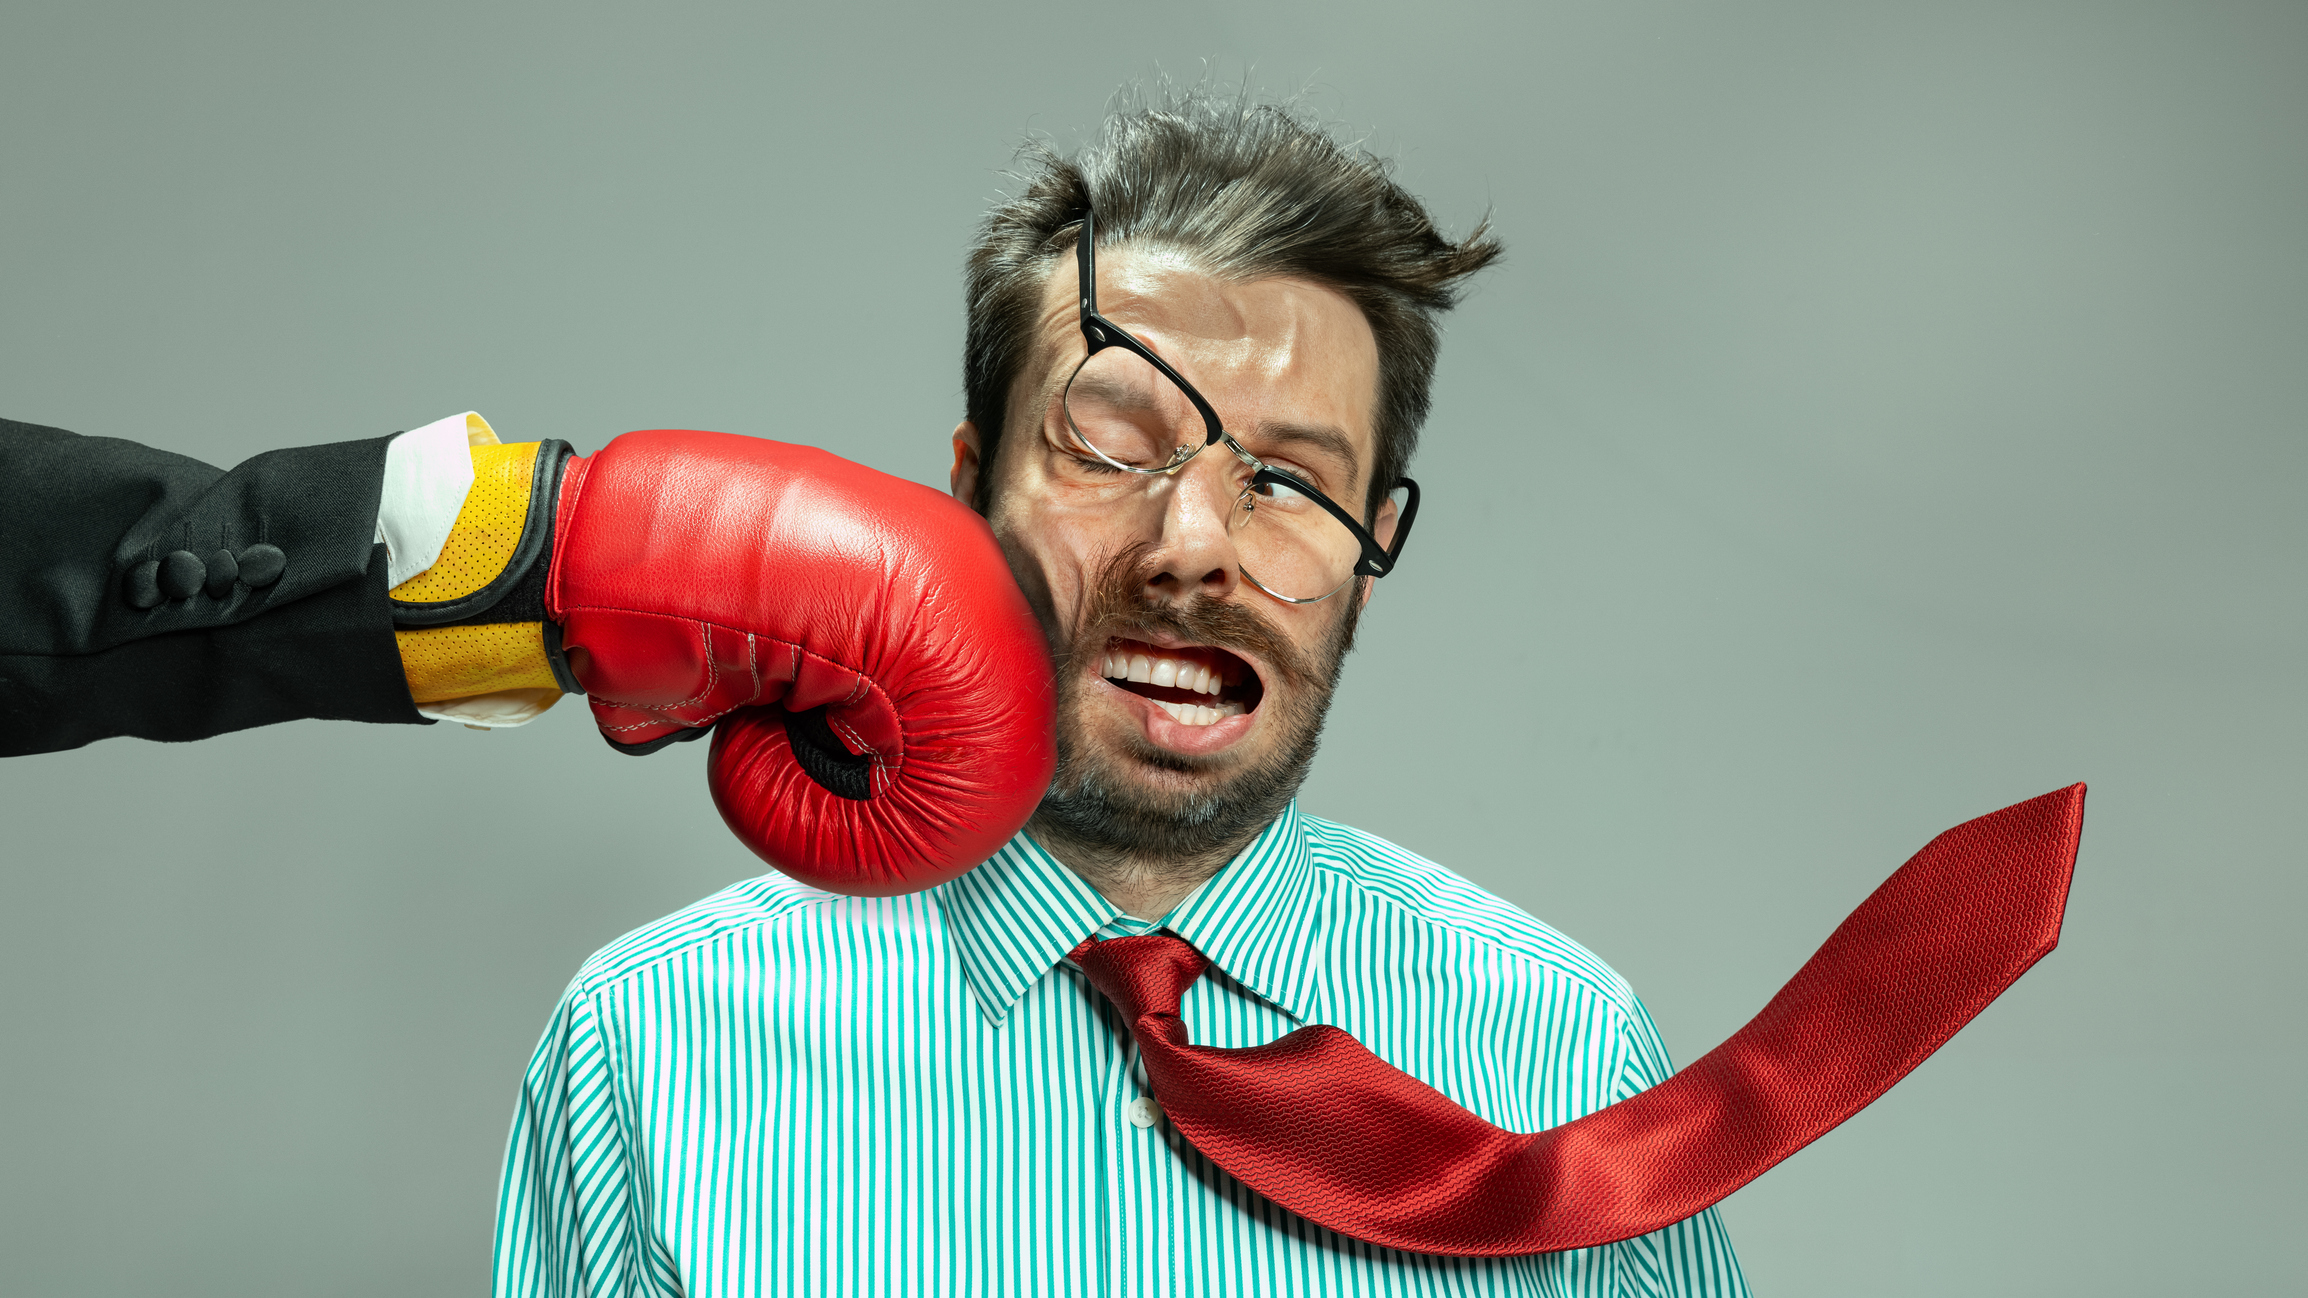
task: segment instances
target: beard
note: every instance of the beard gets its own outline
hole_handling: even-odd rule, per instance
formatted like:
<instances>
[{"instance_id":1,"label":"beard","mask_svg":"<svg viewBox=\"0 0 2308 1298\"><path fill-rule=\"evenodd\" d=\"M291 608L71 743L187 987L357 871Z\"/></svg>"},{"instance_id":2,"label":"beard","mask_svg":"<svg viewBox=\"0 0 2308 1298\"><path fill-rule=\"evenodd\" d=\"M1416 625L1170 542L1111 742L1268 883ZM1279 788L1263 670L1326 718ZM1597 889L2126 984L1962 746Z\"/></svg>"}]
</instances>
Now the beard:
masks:
<instances>
[{"instance_id":1,"label":"beard","mask_svg":"<svg viewBox=\"0 0 2308 1298\"><path fill-rule=\"evenodd\" d=\"M1142 545L1111 555L1098 567L1070 639L1058 655L1057 768L1036 816L1036 827L1095 854L1160 872L1168 865L1185 872L1223 861L1281 813L1308 774L1345 655L1351 650L1360 609L1359 591L1342 591L1341 611L1320 641L1304 650L1255 608L1198 594L1179 601L1149 600L1142 595L1155 571ZM1161 748L1133 729L1116 749L1093 742L1084 721L1088 692L1105 686L1081 668L1102 656L1110 639L1135 631L1163 632L1188 642L1256 654L1264 667L1257 707L1269 736L1266 753L1239 769L1221 774L1229 758L1183 755ZM1143 772L1147 767L1199 778L1183 789L1161 787Z\"/></svg>"}]
</instances>

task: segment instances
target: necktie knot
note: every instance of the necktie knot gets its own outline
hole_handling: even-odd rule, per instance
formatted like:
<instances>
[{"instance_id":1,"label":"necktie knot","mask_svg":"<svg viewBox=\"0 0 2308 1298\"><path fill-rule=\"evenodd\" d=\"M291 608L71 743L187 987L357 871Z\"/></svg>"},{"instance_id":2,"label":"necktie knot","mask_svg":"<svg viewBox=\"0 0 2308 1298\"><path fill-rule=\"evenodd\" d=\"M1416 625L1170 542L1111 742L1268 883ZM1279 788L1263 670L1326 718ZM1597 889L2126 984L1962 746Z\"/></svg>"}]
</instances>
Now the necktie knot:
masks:
<instances>
[{"instance_id":1,"label":"necktie knot","mask_svg":"<svg viewBox=\"0 0 2308 1298\"><path fill-rule=\"evenodd\" d=\"M1104 939L1088 938L1070 953L1089 981L1134 1023L1149 1014L1175 1019L1185 990L1208 968L1208 960L1183 940L1163 933Z\"/></svg>"}]
</instances>

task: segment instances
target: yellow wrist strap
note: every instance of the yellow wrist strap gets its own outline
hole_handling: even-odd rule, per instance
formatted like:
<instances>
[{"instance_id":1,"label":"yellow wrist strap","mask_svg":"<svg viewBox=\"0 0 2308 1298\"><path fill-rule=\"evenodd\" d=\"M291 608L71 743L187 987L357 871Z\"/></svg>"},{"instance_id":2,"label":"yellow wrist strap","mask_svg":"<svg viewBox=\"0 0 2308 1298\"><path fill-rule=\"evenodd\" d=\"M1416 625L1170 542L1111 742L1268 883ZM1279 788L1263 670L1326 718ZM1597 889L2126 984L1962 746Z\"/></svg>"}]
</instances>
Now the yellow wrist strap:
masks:
<instances>
[{"instance_id":1,"label":"yellow wrist strap","mask_svg":"<svg viewBox=\"0 0 2308 1298\"><path fill-rule=\"evenodd\" d=\"M541 443L498 444L484 426L472 432L473 483L437 562L390 592L397 606L442 606L472 598L496 582L519 555L525 529L546 526L546 520L532 517L532 501ZM543 620L493 622L480 621L395 631L404 672L415 702L425 704L513 690L558 689L546 646ZM529 561L542 564L550 557L538 553Z\"/></svg>"}]
</instances>

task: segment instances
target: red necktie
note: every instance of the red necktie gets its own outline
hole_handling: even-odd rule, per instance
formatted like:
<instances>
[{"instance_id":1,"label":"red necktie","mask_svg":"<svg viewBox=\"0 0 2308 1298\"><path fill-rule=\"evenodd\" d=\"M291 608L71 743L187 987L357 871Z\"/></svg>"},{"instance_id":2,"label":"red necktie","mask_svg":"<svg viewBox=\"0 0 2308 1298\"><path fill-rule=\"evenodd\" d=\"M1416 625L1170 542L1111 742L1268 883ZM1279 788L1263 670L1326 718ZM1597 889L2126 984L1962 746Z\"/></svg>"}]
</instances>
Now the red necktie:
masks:
<instances>
[{"instance_id":1,"label":"red necktie","mask_svg":"<svg viewBox=\"0 0 2308 1298\"><path fill-rule=\"evenodd\" d=\"M1072 953L1090 981L1123 1012L1140 1047L1156 1099L1184 1137L1219 1167L1288 1210L1349 1237L1413 1252L1476 1256L1538 1253L1600 1245L1656 1230L1707 1208L1881 1096L2055 946L2081 827L2085 787L2079 784L1960 825L1934 839L1869 897L1753 1020L1709 1054L1656 1087L1561 1126L1526 1135L1497 1128L1379 1058L1340 1028L1310 1025L1263 1046L1229 1049L1190 1045L1178 1012L1181 997L1208 962L1179 938L1157 935L1085 942Z\"/></svg>"}]
</instances>

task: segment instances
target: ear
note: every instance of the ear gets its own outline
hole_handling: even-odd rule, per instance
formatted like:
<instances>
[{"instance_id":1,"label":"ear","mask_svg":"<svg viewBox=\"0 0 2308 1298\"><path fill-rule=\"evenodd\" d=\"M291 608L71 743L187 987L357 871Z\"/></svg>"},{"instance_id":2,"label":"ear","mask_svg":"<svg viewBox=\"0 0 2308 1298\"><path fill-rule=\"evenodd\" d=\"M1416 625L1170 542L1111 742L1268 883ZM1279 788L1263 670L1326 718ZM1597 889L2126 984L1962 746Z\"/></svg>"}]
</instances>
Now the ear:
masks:
<instances>
[{"instance_id":1,"label":"ear","mask_svg":"<svg viewBox=\"0 0 2308 1298\"><path fill-rule=\"evenodd\" d=\"M974 508L980 475L983 470L980 435L972 421L965 419L957 425L952 438L954 458L950 473L950 494L962 504Z\"/></svg>"},{"instance_id":2,"label":"ear","mask_svg":"<svg viewBox=\"0 0 2308 1298\"><path fill-rule=\"evenodd\" d=\"M1392 547L1399 514L1396 503L1390 496L1382 501L1381 507L1371 529L1372 534L1382 547ZM1359 598L1362 606L1366 607L1376 587L1376 578L1363 578Z\"/></svg>"}]
</instances>

